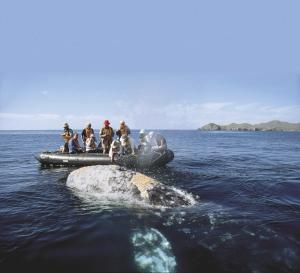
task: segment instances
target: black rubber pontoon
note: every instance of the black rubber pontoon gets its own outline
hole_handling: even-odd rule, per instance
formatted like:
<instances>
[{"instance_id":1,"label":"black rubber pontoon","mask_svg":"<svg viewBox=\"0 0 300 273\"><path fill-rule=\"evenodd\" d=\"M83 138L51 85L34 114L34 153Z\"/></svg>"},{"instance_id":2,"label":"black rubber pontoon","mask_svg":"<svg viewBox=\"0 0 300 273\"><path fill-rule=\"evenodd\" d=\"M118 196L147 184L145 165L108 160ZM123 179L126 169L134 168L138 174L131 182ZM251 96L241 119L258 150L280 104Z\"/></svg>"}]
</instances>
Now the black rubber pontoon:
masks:
<instances>
[{"instance_id":1,"label":"black rubber pontoon","mask_svg":"<svg viewBox=\"0 0 300 273\"><path fill-rule=\"evenodd\" d=\"M112 164L110 159L108 155L106 155L99 153L88 153L72 154L57 152L44 152L36 156L36 158L42 165L65 166L78 166L101 165L105 165Z\"/></svg>"},{"instance_id":2,"label":"black rubber pontoon","mask_svg":"<svg viewBox=\"0 0 300 273\"><path fill-rule=\"evenodd\" d=\"M69 154L58 152L44 152L36 156L36 158L42 165L55 166L79 166L102 165L109 165L113 164L110 158L107 154L95 153L91 153ZM174 157L174 153L170 150L166 150L162 152L154 152L147 154L130 155L118 156L115 160L115 164L128 167L148 168L159 167L163 166L172 161Z\"/></svg>"}]
</instances>

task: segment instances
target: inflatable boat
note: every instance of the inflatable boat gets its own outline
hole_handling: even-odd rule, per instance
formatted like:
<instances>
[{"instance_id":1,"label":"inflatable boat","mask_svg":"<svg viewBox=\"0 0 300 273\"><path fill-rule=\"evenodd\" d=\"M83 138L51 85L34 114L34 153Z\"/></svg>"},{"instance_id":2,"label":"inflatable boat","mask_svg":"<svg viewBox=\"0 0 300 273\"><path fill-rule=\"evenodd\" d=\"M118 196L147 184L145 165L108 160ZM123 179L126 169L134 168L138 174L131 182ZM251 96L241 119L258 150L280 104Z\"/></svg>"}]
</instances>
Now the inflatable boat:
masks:
<instances>
[{"instance_id":1,"label":"inflatable boat","mask_svg":"<svg viewBox=\"0 0 300 273\"><path fill-rule=\"evenodd\" d=\"M168 149L162 152L152 152L147 154L127 155L123 155L115 157L115 163L112 163L111 158L107 154L97 153L86 153L72 154L57 152L44 152L36 156L36 158L42 165L47 166L79 166L102 165L108 165L115 164L128 167L147 168L159 167L163 166L172 161L174 157L174 153Z\"/></svg>"}]
</instances>

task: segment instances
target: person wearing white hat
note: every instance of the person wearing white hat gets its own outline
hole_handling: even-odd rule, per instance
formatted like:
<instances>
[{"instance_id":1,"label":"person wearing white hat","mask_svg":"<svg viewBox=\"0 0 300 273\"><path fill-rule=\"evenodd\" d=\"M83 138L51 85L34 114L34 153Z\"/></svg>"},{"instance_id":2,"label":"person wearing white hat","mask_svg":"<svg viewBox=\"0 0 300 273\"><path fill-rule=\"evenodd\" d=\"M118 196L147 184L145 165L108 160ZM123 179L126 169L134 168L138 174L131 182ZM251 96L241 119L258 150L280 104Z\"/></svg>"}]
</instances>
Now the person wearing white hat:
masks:
<instances>
[{"instance_id":1,"label":"person wearing white hat","mask_svg":"<svg viewBox=\"0 0 300 273\"><path fill-rule=\"evenodd\" d=\"M139 132L140 144L138 148L138 149L140 153L149 153L150 151L161 152L165 151L167 148L167 143L165 138L160 134L152 131L148 133L143 129Z\"/></svg>"},{"instance_id":2,"label":"person wearing white hat","mask_svg":"<svg viewBox=\"0 0 300 273\"><path fill-rule=\"evenodd\" d=\"M121 122L120 120L120 125L119 129L116 133L116 134L120 139L121 137L121 136L125 135L129 136L131 133L131 132L130 128L126 125L124 120L122 120Z\"/></svg>"},{"instance_id":3,"label":"person wearing white hat","mask_svg":"<svg viewBox=\"0 0 300 273\"><path fill-rule=\"evenodd\" d=\"M87 138L89 138L93 133L94 135L94 131L92 127L91 123L88 123L84 129L82 131L81 135L82 141L84 145L84 147L86 146L86 142Z\"/></svg>"}]
</instances>

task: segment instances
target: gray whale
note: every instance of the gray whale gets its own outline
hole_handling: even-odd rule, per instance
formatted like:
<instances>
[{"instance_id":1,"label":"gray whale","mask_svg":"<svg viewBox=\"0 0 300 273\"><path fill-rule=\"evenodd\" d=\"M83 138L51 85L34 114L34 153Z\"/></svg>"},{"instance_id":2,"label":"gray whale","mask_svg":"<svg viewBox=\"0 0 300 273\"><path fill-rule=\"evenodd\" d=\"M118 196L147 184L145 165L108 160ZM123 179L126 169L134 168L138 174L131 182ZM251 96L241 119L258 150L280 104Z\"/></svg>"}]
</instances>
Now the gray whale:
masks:
<instances>
[{"instance_id":1,"label":"gray whale","mask_svg":"<svg viewBox=\"0 0 300 273\"><path fill-rule=\"evenodd\" d=\"M116 198L132 200L141 200L145 203L155 205L168 207L183 206L189 206L195 204L195 200L193 196L184 191L171 186L167 186L155 179L141 173L126 169L115 165L104 166L98 165L100 166L93 166L83 167L72 172L68 177L67 182L67 186L75 190L82 195L93 196L100 199L111 198Z\"/></svg>"}]
</instances>

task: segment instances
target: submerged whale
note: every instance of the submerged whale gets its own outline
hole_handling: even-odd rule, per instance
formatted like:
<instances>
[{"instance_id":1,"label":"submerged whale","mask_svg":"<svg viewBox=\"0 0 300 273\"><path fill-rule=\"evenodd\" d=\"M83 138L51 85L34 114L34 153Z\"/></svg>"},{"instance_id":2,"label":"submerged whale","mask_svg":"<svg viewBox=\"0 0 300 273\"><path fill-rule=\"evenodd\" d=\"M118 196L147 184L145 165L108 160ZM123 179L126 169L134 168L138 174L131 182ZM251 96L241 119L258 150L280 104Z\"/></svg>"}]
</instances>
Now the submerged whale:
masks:
<instances>
[{"instance_id":1,"label":"submerged whale","mask_svg":"<svg viewBox=\"0 0 300 273\"><path fill-rule=\"evenodd\" d=\"M133 245L134 253L134 259L137 266L140 272L176 272L177 263L170 243L164 235L158 230L154 228L143 228L145 229L137 230L132 236L131 241Z\"/></svg>"},{"instance_id":2,"label":"submerged whale","mask_svg":"<svg viewBox=\"0 0 300 273\"><path fill-rule=\"evenodd\" d=\"M93 166L83 167L72 172L70 174L67 179L67 186L82 194L102 199L107 198L107 199L116 198L132 200L141 200L149 204L169 207L180 206L189 206L195 204L196 202L193 196L184 191L171 186L167 186L155 179L141 173L137 172L113 165L102 166L101 164L97 166Z\"/></svg>"},{"instance_id":3,"label":"submerged whale","mask_svg":"<svg viewBox=\"0 0 300 273\"><path fill-rule=\"evenodd\" d=\"M138 172L114 165L99 165L95 166L82 167L70 173L66 181L67 186L87 204L98 207L98 204L104 205L104 207L112 205L117 206L121 205L148 208L162 209L178 206L190 206L196 204L197 202L192 195L180 189L171 186L165 185L158 180ZM177 262L171 244L163 234L159 230L149 227L138 227L133 230L131 237L131 241L133 249L133 257L138 271L143 272L177 272Z\"/></svg>"}]
</instances>

